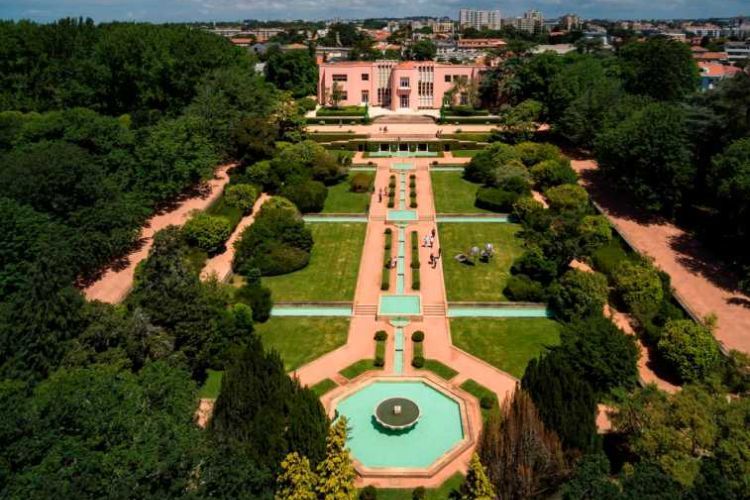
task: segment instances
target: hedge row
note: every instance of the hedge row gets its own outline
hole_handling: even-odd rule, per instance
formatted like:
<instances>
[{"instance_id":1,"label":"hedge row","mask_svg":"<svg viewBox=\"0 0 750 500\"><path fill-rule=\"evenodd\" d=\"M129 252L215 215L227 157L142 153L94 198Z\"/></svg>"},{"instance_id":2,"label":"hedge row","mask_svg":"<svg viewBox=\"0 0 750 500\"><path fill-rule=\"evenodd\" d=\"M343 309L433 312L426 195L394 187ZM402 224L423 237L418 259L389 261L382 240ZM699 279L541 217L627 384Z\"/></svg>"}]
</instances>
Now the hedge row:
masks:
<instances>
[{"instance_id":1,"label":"hedge row","mask_svg":"<svg viewBox=\"0 0 750 500\"><path fill-rule=\"evenodd\" d=\"M360 117L338 117L322 116L320 117L310 117L305 119L305 123L308 125L326 125L343 123L344 124L359 124L363 123L364 119Z\"/></svg>"},{"instance_id":2,"label":"hedge row","mask_svg":"<svg viewBox=\"0 0 750 500\"><path fill-rule=\"evenodd\" d=\"M376 345L375 350L374 367L383 367L385 363L385 354L387 337L387 333L383 331L376 332L375 341Z\"/></svg>"},{"instance_id":3,"label":"hedge row","mask_svg":"<svg viewBox=\"0 0 750 500\"><path fill-rule=\"evenodd\" d=\"M337 133L333 132L329 133L317 133L313 132L308 134L308 138L317 142L326 143L336 141L346 141L360 139L366 139L367 135L362 134L358 134L347 132Z\"/></svg>"},{"instance_id":4,"label":"hedge row","mask_svg":"<svg viewBox=\"0 0 750 500\"><path fill-rule=\"evenodd\" d=\"M410 236L411 240L411 261L410 265L412 272L412 281L411 286L412 290L420 290L421 285L420 276L419 244L419 237L417 231L412 231Z\"/></svg>"},{"instance_id":5,"label":"hedge row","mask_svg":"<svg viewBox=\"0 0 750 500\"><path fill-rule=\"evenodd\" d=\"M409 197L410 195L410 208L414 209L417 208L417 196L415 174L410 174L410 180L409 184L410 190Z\"/></svg>"},{"instance_id":6,"label":"hedge row","mask_svg":"<svg viewBox=\"0 0 750 500\"><path fill-rule=\"evenodd\" d=\"M321 108L317 110L316 117L333 117L331 116L340 117L364 117L366 109L364 106L344 106L346 107L332 108Z\"/></svg>"},{"instance_id":7,"label":"hedge row","mask_svg":"<svg viewBox=\"0 0 750 500\"><path fill-rule=\"evenodd\" d=\"M477 109L471 106L452 106L447 110L450 116L471 117L480 117L489 115L489 111L484 109Z\"/></svg>"}]
</instances>

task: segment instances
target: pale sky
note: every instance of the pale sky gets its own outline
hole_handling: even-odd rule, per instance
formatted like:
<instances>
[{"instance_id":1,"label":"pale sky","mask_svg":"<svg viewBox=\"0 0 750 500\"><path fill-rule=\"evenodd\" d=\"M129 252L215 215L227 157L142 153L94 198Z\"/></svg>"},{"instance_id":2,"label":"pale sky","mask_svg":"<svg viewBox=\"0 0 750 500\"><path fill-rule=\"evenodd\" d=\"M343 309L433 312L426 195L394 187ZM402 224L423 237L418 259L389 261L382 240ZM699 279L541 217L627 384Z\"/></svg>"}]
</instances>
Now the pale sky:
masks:
<instances>
[{"instance_id":1,"label":"pale sky","mask_svg":"<svg viewBox=\"0 0 750 500\"><path fill-rule=\"evenodd\" d=\"M168 21L181 21L261 19L324 19L333 17L354 18L387 16L392 17L415 16L449 16L456 19L459 8L500 9L503 16L515 16L530 8L540 9L546 17L552 18L570 12L588 18L629 19L723 17L750 14L750 0L504 0L500 1L478 0L222 0L0 0L0 19L30 19L43 22L65 17L90 17L97 21L130 20L159 22Z\"/></svg>"}]
</instances>

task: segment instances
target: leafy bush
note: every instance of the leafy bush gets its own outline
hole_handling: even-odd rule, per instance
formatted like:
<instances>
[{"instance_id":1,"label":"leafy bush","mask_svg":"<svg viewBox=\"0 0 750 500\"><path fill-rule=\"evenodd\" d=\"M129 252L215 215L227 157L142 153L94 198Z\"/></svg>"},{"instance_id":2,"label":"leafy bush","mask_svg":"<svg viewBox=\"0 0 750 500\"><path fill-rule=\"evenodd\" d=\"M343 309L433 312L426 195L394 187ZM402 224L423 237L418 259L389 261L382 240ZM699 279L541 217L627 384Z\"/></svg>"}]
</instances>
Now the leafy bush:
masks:
<instances>
[{"instance_id":1,"label":"leafy bush","mask_svg":"<svg viewBox=\"0 0 750 500\"><path fill-rule=\"evenodd\" d=\"M201 249L210 254L215 254L223 250L224 244L231 234L231 227L229 221L222 217L216 217L200 212L187 221L183 228L183 233L188 243Z\"/></svg>"},{"instance_id":2,"label":"leafy bush","mask_svg":"<svg viewBox=\"0 0 750 500\"><path fill-rule=\"evenodd\" d=\"M529 187L531 183L531 177L527 168L517 159L513 159L499 165L494 169L492 177L486 181L487 185L499 187L503 188L509 182L515 182L520 186L525 186L518 192L530 192ZM523 179L522 184L517 178Z\"/></svg>"},{"instance_id":3,"label":"leafy bush","mask_svg":"<svg viewBox=\"0 0 750 500\"><path fill-rule=\"evenodd\" d=\"M374 338L375 341L386 341L388 337L387 333L383 330L380 330L375 333Z\"/></svg>"},{"instance_id":4,"label":"leafy bush","mask_svg":"<svg viewBox=\"0 0 750 500\"><path fill-rule=\"evenodd\" d=\"M410 339L414 342L422 342L424 339L425 335L423 331L414 331Z\"/></svg>"},{"instance_id":5,"label":"leafy bush","mask_svg":"<svg viewBox=\"0 0 750 500\"><path fill-rule=\"evenodd\" d=\"M317 105L317 101L314 99L309 97L305 97L297 100L296 102L298 106L302 111L307 112L311 111L316 109Z\"/></svg>"},{"instance_id":6,"label":"leafy bush","mask_svg":"<svg viewBox=\"0 0 750 500\"><path fill-rule=\"evenodd\" d=\"M392 232L391 228L386 228L384 232L385 238L385 250L390 250L392 247Z\"/></svg>"},{"instance_id":7,"label":"leafy bush","mask_svg":"<svg viewBox=\"0 0 750 500\"><path fill-rule=\"evenodd\" d=\"M236 252L233 267L236 272L246 275L257 268L265 276L284 274L297 270L307 265L313 244L312 234L300 217L296 208L287 200L274 198L265 203L253 224L245 229L235 245Z\"/></svg>"},{"instance_id":8,"label":"leafy bush","mask_svg":"<svg viewBox=\"0 0 750 500\"><path fill-rule=\"evenodd\" d=\"M467 105L457 105L455 106L451 106L447 111L447 115L463 117L470 116L489 116L489 111L482 109L477 109L471 106Z\"/></svg>"},{"instance_id":9,"label":"leafy bush","mask_svg":"<svg viewBox=\"0 0 750 500\"><path fill-rule=\"evenodd\" d=\"M634 314L642 324L650 320L657 312L664 297L664 291L660 277L656 269L649 262L626 260L619 264L614 272L613 281L618 293L628 310Z\"/></svg>"},{"instance_id":10,"label":"leafy bush","mask_svg":"<svg viewBox=\"0 0 750 500\"><path fill-rule=\"evenodd\" d=\"M360 490L359 495L359 500L377 500L377 491L375 487L371 485L369 485Z\"/></svg>"},{"instance_id":11,"label":"leafy bush","mask_svg":"<svg viewBox=\"0 0 750 500\"><path fill-rule=\"evenodd\" d=\"M232 184L227 187L224 192L224 199L226 204L239 209L245 214L249 214L252 210L254 204L259 195L258 191L253 185L247 184Z\"/></svg>"},{"instance_id":12,"label":"leafy bush","mask_svg":"<svg viewBox=\"0 0 750 500\"><path fill-rule=\"evenodd\" d=\"M537 189L544 191L548 188L564 184L575 184L577 181L577 175L570 165L569 161L551 160L545 160L535 165L530 169L530 173Z\"/></svg>"},{"instance_id":13,"label":"leafy bush","mask_svg":"<svg viewBox=\"0 0 750 500\"><path fill-rule=\"evenodd\" d=\"M361 172L354 175L350 180L350 191L357 193L365 193L369 191L372 185L373 181L372 175L363 172Z\"/></svg>"},{"instance_id":14,"label":"leafy bush","mask_svg":"<svg viewBox=\"0 0 750 500\"><path fill-rule=\"evenodd\" d=\"M721 359L721 354L717 343L710 328L698 324L691 320L669 320L663 330L661 338L658 343L658 349L661 357L668 362L685 382L693 382L703 380L716 369Z\"/></svg>"},{"instance_id":15,"label":"leafy bush","mask_svg":"<svg viewBox=\"0 0 750 500\"><path fill-rule=\"evenodd\" d=\"M619 242L613 239L610 243L595 250L592 255L592 258L595 268L612 278L616 269L622 262L629 259L629 256L619 243Z\"/></svg>"},{"instance_id":16,"label":"leafy bush","mask_svg":"<svg viewBox=\"0 0 750 500\"><path fill-rule=\"evenodd\" d=\"M599 215L589 215L583 217L579 225L578 230L580 237L580 245L582 249L586 254L590 255L599 248L609 244L612 239L612 229L606 217Z\"/></svg>"},{"instance_id":17,"label":"leafy bush","mask_svg":"<svg viewBox=\"0 0 750 500\"><path fill-rule=\"evenodd\" d=\"M562 156L560 149L555 145L548 143L540 143L530 142L522 142L514 146L516 152L519 158L527 167L531 167L541 162L549 160L560 160Z\"/></svg>"},{"instance_id":18,"label":"leafy bush","mask_svg":"<svg viewBox=\"0 0 750 500\"><path fill-rule=\"evenodd\" d=\"M563 184L563 185L552 187L545 191L545 195L549 203L550 209L557 211L570 210L586 210L589 200L588 194L584 188L576 184Z\"/></svg>"},{"instance_id":19,"label":"leafy bush","mask_svg":"<svg viewBox=\"0 0 750 500\"><path fill-rule=\"evenodd\" d=\"M384 267L382 270L381 277L381 291L385 291L389 290L390 286L390 275L391 273L389 268Z\"/></svg>"},{"instance_id":20,"label":"leafy bush","mask_svg":"<svg viewBox=\"0 0 750 500\"><path fill-rule=\"evenodd\" d=\"M493 408L496 404L496 398L493 397L488 395L485 395L480 398L480 406L482 409L489 410Z\"/></svg>"},{"instance_id":21,"label":"leafy bush","mask_svg":"<svg viewBox=\"0 0 750 500\"><path fill-rule=\"evenodd\" d=\"M316 116L321 117L346 116L351 117L355 117L364 116L365 112L365 106L342 106L335 108L321 108L316 112Z\"/></svg>"},{"instance_id":22,"label":"leafy bush","mask_svg":"<svg viewBox=\"0 0 750 500\"><path fill-rule=\"evenodd\" d=\"M424 500L426 497L426 490L425 488L420 486L420 487L415 488L412 492L412 500Z\"/></svg>"},{"instance_id":23,"label":"leafy bush","mask_svg":"<svg viewBox=\"0 0 750 500\"><path fill-rule=\"evenodd\" d=\"M411 363L413 367L418 368L422 368L424 365L425 361L423 356L414 356Z\"/></svg>"},{"instance_id":24,"label":"leafy bush","mask_svg":"<svg viewBox=\"0 0 750 500\"><path fill-rule=\"evenodd\" d=\"M545 209L543 204L535 199L531 196L520 196L513 205L512 212L514 217L523 223L531 225L532 222L545 214Z\"/></svg>"},{"instance_id":25,"label":"leafy bush","mask_svg":"<svg viewBox=\"0 0 750 500\"><path fill-rule=\"evenodd\" d=\"M531 278L532 280L540 282L544 285L549 284L557 275L557 267L556 263L546 258L540 247L533 246L527 250L518 258L514 262L511 267L512 274L522 274Z\"/></svg>"},{"instance_id":26,"label":"leafy bush","mask_svg":"<svg viewBox=\"0 0 750 500\"><path fill-rule=\"evenodd\" d=\"M304 181L302 182L284 186L281 191L281 195L295 204L302 213L317 213L322 211L327 197L328 192L326 187L322 182L314 181Z\"/></svg>"},{"instance_id":27,"label":"leafy bush","mask_svg":"<svg viewBox=\"0 0 750 500\"><path fill-rule=\"evenodd\" d=\"M513 160L518 160L518 154L512 146L502 143L494 143L489 146L475 155L464 169L464 178L470 181L484 184L493 183L495 180L495 171L501 166Z\"/></svg>"},{"instance_id":28,"label":"leafy bush","mask_svg":"<svg viewBox=\"0 0 750 500\"><path fill-rule=\"evenodd\" d=\"M502 212L506 213L511 211L514 203L519 199L519 194L498 188L490 187L484 187L479 189L476 196L475 205L476 207L496 212Z\"/></svg>"},{"instance_id":29,"label":"leafy bush","mask_svg":"<svg viewBox=\"0 0 750 500\"><path fill-rule=\"evenodd\" d=\"M604 305L607 301L608 291L607 278L599 273L586 272L573 269L566 272L561 278L559 282L552 285L549 290L550 305L555 311L556 315L566 320L570 320L574 318L582 318L596 314L601 314Z\"/></svg>"},{"instance_id":30,"label":"leafy bush","mask_svg":"<svg viewBox=\"0 0 750 500\"><path fill-rule=\"evenodd\" d=\"M235 293L235 299L239 302L247 305L251 308L253 321L261 323L267 321L270 317L271 310L273 305L272 295L270 289L263 287L258 284L247 284L239 288Z\"/></svg>"},{"instance_id":31,"label":"leafy bush","mask_svg":"<svg viewBox=\"0 0 750 500\"><path fill-rule=\"evenodd\" d=\"M523 302L543 302L546 298L545 290L542 284L531 279L527 275L519 274L510 277L503 292L509 300Z\"/></svg>"},{"instance_id":32,"label":"leafy bush","mask_svg":"<svg viewBox=\"0 0 750 500\"><path fill-rule=\"evenodd\" d=\"M375 357L373 364L376 367L383 367L385 363L384 358L381 356L379 355Z\"/></svg>"}]
</instances>

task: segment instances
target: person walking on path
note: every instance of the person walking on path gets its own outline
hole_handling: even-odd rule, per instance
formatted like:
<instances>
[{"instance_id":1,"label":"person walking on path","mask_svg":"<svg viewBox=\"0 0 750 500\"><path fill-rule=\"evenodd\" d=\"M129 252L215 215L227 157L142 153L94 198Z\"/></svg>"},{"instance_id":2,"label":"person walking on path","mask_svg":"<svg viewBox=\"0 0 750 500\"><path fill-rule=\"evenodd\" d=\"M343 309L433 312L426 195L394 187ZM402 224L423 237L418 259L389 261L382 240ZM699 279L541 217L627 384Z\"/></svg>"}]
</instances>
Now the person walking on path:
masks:
<instances>
[{"instance_id":1,"label":"person walking on path","mask_svg":"<svg viewBox=\"0 0 750 500\"><path fill-rule=\"evenodd\" d=\"M427 235L425 235L423 239L423 245L421 245L425 248L427 248L429 243L429 236Z\"/></svg>"},{"instance_id":2,"label":"person walking on path","mask_svg":"<svg viewBox=\"0 0 750 500\"><path fill-rule=\"evenodd\" d=\"M383 193L383 191L381 187L378 192L378 203L382 203Z\"/></svg>"},{"instance_id":3,"label":"person walking on path","mask_svg":"<svg viewBox=\"0 0 750 500\"><path fill-rule=\"evenodd\" d=\"M434 227L431 232L431 236L433 240L436 236L436 230Z\"/></svg>"},{"instance_id":4,"label":"person walking on path","mask_svg":"<svg viewBox=\"0 0 750 500\"><path fill-rule=\"evenodd\" d=\"M434 265L435 259L435 257L433 253L431 251L429 259L429 265L434 268L433 263Z\"/></svg>"},{"instance_id":5,"label":"person walking on path","mask_svg":"<svg viewBox=\"0 0 750 500\"><path fill-rule=\"evenodd\" d=\"M437 259L440 259L442 255L442 247L440 247L439 249L438 247L438 252Z\"/></svg>"}]
</instances>

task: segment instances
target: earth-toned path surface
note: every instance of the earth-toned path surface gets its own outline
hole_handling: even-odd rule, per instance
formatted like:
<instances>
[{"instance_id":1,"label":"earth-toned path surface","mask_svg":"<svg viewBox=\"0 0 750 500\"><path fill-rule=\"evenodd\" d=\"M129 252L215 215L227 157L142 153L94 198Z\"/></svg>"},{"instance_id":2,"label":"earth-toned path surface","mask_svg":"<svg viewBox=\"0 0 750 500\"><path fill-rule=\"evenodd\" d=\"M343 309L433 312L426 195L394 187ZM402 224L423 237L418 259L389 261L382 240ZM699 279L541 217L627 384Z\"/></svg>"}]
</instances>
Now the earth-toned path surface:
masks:
<instances>
[{"instance_id":1,"label":"earth-toned path surface","mask_svg":"<svg viewBox=\"0 0 750 500\"><path fill-rule=\"evenodd\" d=\"M629 205L625 197L613 191L597 174L597 163L591 160L573 160L572 165L581 177L581 182L615 227L636 250L654 259L655 264L670 275L676 296L694 317L701 318L714 313L719 321L714 335L726 349L734 349L750 354L750 298L735 290L734 279L722 266L720 260L713 257L693 236L668 221L647 218Z\"/></svg>"},{"instance_id":2,"label":"earth-toned path surface","mask_svg":"<svg viewBox=\"0 0 750 500\"><path fill-rule=\"evenodd\" d=\"M181 201L174 207L165 212L154 215L141 230L138 248L131 252L127 256L105 270L99 279L86 287L83 292L88 300L97 300L109 303L118 303L125 299L132 287L136 266L147 257L153 243L153 237L155 233L171 225L182 226L188 219L192 211L207 209L221 194L229 179L228 170L235 165L227 164L219 167L215 172L214 178L207 182L204 189L197 195Z\"/></svg>"}]
</instances>

